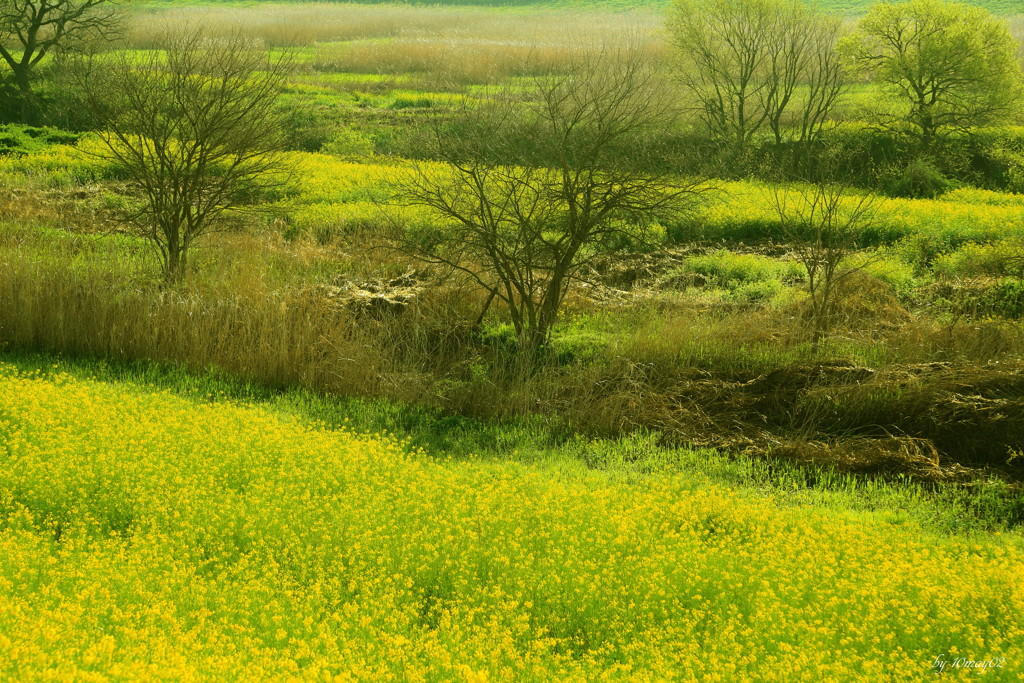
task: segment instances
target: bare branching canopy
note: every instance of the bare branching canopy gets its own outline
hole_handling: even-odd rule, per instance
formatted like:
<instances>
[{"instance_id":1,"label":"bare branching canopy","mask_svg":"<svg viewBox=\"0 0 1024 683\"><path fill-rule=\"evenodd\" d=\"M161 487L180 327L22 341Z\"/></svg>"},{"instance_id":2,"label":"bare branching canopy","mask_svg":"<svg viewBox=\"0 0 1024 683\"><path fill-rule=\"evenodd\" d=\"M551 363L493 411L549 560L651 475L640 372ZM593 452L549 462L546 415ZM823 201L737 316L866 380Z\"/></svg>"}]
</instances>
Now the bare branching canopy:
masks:
<instances>
[{"instance_id":1,"label":"bare branching canopy","mask_svg":"<svg viewBox=\"0 0 1024 683\"><path fill-rule=\"evenodd\" d=\"M107 160L119 166L143 198L138 209L127 217L159 250L165 276L173 281L183 276L190 248L228 212L245 204L251 195L278 183L281 133L275 102L288 71L288 63L269 56L264 47L239 34L227 39L208 39L198 32L169 35L163 42L164 49L140 54L123 53L94 60L86 74L87 105L96 117Z\"/></svg>"},{"instance_id":2,"label":"bare branching canopy","mask_svg":"<svg viewBox=\"0 0 1024 683\"><path fill-rule=\"evenodd\" d=\"M874 194L854 190L824 175L815 182L788 187L774 186L771 199L787 238L799 260L806 268L809 311L808 320L812 335L812 349L816 352L822 340L826 338L834 325L843 283L851 276L871 264L874 258L859 252L864 231L877 219L878 203Z\"/></svg>"},{"instance_id":3,"label":"bare branching canopy","mask_svg":"<svg viewBox=\"0 0 1024 683\"><path fill-rule=\"evenodd\" d=\"M468 103L452 121L438 120L428 134L431 155L448 163L445 168L423 165L404 189L407 201L431 208L443 227L408 236L406 246L423 259L448 265L465 273L506 306L527 357L546 342L569 287L595 257L622 247L625 242L648 240L657 221L674 218L692 208L702 186L697 181L677 178L655 163L657 139L676 122L677 99L665 91L661 75L641 49L622 48L582 57L564 74L534 79L526 90L504 90L482 104Z\"/></svg>"},{"instance_id":4,"label":"bare branching canopy","mask_svg":"<svg viewBox=\"0 0 1024 683\"><path fill-rule=\"evenodd\" d=\"M1017 53L1018 47L1005 22L981 8L942 0L910 0L906 2L875 4L842 46L847 57L865 75L888 85L905 108L896 118L882 121L899 127L908 122L917 135L922 148L927 150L934 140L951 131L1000 122L1018 111L1024 94L1024 79Z\"/></svg>"},{"instance_id":5,"label":"bare branching canopy","mask_svg":"<svg viewBox=\"0 0 1024 683\"><path fill-rule=\"evenodd\" d=\"M73 48L86 41L112 37L120 27L118 7L110 0L0 0L0 58L9 70L7 81L15 88L20 104L20 114L23 122L29 122L35 111L35 97L31 86L35 68L47 57Z\"/></svg>"},{"instance_id":6,"label":"bare branching canopy","mask_svg":"<svg viewBox=\"0 0 1024 683\"><path fill-rule=\"evenodd\" d=\"M809 144L817 139L845 88L844 72L834 48L841 28L837 18L810 10L797 0L677 0L669 16L668 28L678 56L677 75L699 108L699 116L714 136L742 153L758 133L769 130L777 144L790 139Z\"/></svg>"}]
</instances>

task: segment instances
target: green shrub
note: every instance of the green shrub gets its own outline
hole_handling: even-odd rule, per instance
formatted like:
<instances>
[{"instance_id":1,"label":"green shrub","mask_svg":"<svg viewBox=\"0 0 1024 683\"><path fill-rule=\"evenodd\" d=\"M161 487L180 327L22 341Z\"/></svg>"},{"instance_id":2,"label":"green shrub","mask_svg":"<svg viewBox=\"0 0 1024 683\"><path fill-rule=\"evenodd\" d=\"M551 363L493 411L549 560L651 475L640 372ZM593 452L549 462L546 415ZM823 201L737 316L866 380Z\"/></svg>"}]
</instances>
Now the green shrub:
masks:
<instances>
[{"instance_id":1,"label":"green shrub","mask_svg":"<svg viewBox=\"0 0 1024 683\"><path fill-rule=\"evenodd\" d=\"M804 278L805 273L801 264L795 261L783 261L756 254L735 253L725 249L721 249L713 252L688 258L686 264L689 271L705 276L710 283L729 288L734 288L739 285L754 282L793 280Z\"/></svg>"},{"instance_id":2,"label":"green shrub","mask_svg":"<svg viewBox=\"0 0 1024 683\"><path fill-rule=\"evenodd\" d=\"M283 125L285 132L285 144L290 149L302 151L315 152L319 151L338 134L338 122L331 117L325 117L320 110L301 106L297 106L293 103L290 107L282 107L283 113Z\"/></svg>"},{"instance_id":3,"label":"green shrub","mask_svg":"<svg viewBox=\"0 0 1024 683\"><path fill-rule=\"evenodd\" d=\"M780 296L786 287L778 280L761 280L742 283L725 296L725 300L751 304L766 303Z\"/></svg>"},{"instance_id":4,"label":"green shrub","mask_svg":"<svg viewBox=\"0 0 1024 683\"><path fill-rule=\"evenodd\" d=\"M433 102L429 97L409 97L401 96L394 99L389 108L397 110L416 108L432 108Z\"/></svg>"},{"instance_id":5,"label":"green shrub","mask_svg":"<svg viewBox=\"0 0 1024 683\"><path fill-rule=\"evenodd\" d=\"M966 278L980 276L1002 276L1007 275L1020 268L1022 246L1015 242L1003 240L992 244L969 243L954 251L940 255L935 259L933 267L936 274L948 278Z\"/></svg>"},{"instance_id":6,"label":"green shrub","mask_svg":"<svg viewBox=\"0 0 1024 683\"><path fill-rule=\"evenodd\" d=\"M54 128L28 126L17 124L0 125L0 155L23 155L38 152L55 145L72 145L81 137L76 134Z\"/></svg>"},{"instance_id":7,"label":"green shrub","mask_svg":"<svg viewBox=\"0 0 1024 683\"><path fill-rule=\"evenodd\" d=\"M994 314L1015 319L1024 317L1024 280L1017 278L1003 278L994 286L987 291L980 302L982 308L990 311Z\"/></svg>"},{"instance_id":8,"label":"green shrub","mask_svg":"<svg viewBox=\"0 0 1024 683\"><path fill-rule=\"evenodd\" d=\"M911 161L900 171L892 171L883 178L883 189L892 196L914 198L933 198L954 188L956 184L944 175L931 160L918 158Z\"/></svg>"},{"instance_id":9,"label":"green shrub","mask_svg":"<svg viewBox=\"0 0 1024 683\"><path fill-rule=\"evenodd\" d=\"M555 356L556 362L560 365L587 364L597 358L608 343L608 336L604 333L575 329L556 333L553 337L551 343L551 349Z\"/></svg>"},{"instance_id":10,"label":"green shrub","mask_svg":"<svg viewBox=\"0 0 1024 683\"><path fill-rule=\"evenodd\" d=\"M371 138L359 131L349 128L344 128L336 133L333 138L321 147L323 153L341 157L359 157L370 156L374 154L374 143Z\"/></svg>"}]
</instances>

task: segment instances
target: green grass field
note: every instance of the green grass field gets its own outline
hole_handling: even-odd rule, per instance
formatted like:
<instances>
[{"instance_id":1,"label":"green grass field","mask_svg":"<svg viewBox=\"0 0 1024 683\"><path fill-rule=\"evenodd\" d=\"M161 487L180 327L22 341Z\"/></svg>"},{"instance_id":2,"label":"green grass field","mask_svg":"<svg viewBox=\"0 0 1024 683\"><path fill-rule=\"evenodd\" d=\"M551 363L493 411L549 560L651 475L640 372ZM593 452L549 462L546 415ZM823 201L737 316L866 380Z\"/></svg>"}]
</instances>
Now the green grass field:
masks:
<instances>
[{"instance_id":1,"label":"green grass field","mask_svg":"<svg viewBox=\"0 0 1024 683\"><path fill-rule=\"evenodd\" d=\"M712 454L686 453L643 472L611 462L591 470L557 451L533 461L438 457L391 438L332 428L271 404L253 405L223 397L191 398L151 385L83 379L42 358L0 369L0 426L5 436L0 503L0 674L9 679L58 678L206 679L223 677L358 680L818 680L919 679L931 674L936 660L991 661L985 680L1015 680L1023 670L1024 547L1020 534L938 530L926 515L944 507L896 483L875 491L875 511L865 511L850 492L829 499L804 488L806 498L722 478L732 468ZM590 449L628 452L626 446L593 442Z\"/></svg>"}]
</instances>

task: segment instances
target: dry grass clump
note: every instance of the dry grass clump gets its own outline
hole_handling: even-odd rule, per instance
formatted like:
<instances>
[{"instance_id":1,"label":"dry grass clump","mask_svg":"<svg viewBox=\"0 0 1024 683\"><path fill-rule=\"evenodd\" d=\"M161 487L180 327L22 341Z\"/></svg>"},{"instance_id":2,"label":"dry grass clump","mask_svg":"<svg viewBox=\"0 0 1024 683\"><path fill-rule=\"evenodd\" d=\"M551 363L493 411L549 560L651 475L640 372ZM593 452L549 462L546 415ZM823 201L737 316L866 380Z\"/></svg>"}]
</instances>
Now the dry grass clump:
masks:
<instances>
[{"instance_id":1,"label":"dry grass clump","mask_svg":"<svg viewBox=\"0 0 1024 683\"><path fill-rule=\"evenodd\" d=\"M199 369L215 366L271 386L297 384L344 394L383 395L406 401L425 400L436 377L443 377L458 358L467 334L468 306L477 305L472 296L441 289L427 291L390 311L375 311L301 284L280 288L252 267L232 268L240 263L228 260L219 274L231 276L222 281L205 279L181 288L166 289L144 276L144 262L114 266L99 255L87 253L96 242L85 238L79 246L68 250L73 264L33 257L34 251L9 244L3 255L0 283L0 340L14 346L71 352L166 360Z\"/></svg>"},{"instance_id":2,"label":"dry grass clump","mask_svg":"<svg viewBox=\"0 0 1024 683\"><path fill-rule=\"evenodd\" d=\"M683 366L689 368L707 366L730 370L759 372L778 363L779 357L788 357L788 350L799 343L804 331L801 321L795 316L770 308L707 302L676 296L646 312L634 305L630 315L637 324L616 343L615 356L657 363L661 367Z\"/></svg>"},{"instance_id":3,"label":"dry grass clump","mask_svg":"<svg viewBox=\"0 0 1024 683\"><path fill-rule=\"evenodd\" d=\"M1024 349L1024 330L1019 322L997 318L985 319L955 318L942 320L926 315L920 315L903 327L892 332L885 340L904 359L926 359L940 361L976 362L985 363L1020 354Z\"/></svg>"},{"instance_id":4,"label":"dry grass clump","mask_svg":"<svg viewBox=\"0 0 1024 683\"><path fill-rule=\"evenodd\" d=\"M887 436L878 438L852 437L830 442L807 440L790 440L769 450L772 456L789 459L808 464L837 467L849 471L868 474L891 473L911 473L919 477L932 480L955 478L962 471L958 468L941 468L939 462L939 454L934 445L927 439L902 436Z\"/></svg>"},{"instance_id":5,"label":"dry grass clump","mask_svg":"<svg viewBox=\"0 0 1024 683\"><path fill-rule=\"evenodd\" d=\"M835 326L850 329L869 329L874 333L899 329L912 320L912 314L899 300L889 285L864 271L854 271L838 282L836 288L836 306L833 313Z\"/></svg>"},{"instance_id":6,"label":"dry grass clump","mask_svg":"<svg viewBox=\"0 0 1024 683\"><path fill-rule=\"evenodd\" d=\"M782 368L772 375L787 375L790 381L762 381L768 391L758 407L768 419L809 440L833 440L830 450L848 448L849 438L871 438L872 449L860 448L860 455L844 456L852 467L883 466L886 457L910 463L924 459L938 466L941 452L943 466L955 462L984 467L1004 467L1016 446L1024 441L1024 366L1018 360L986 365L939 363L889 365L878 369L850 366L814 366ZM862 461L859 465L851 457Z\"/></svg>"},{"instance_id":7,"label":"dry grass clump","mask_svg":"<svg viewBox=\"0 0 1024 683\"><path fill-rule=\"evenodd\" d=\"M100 232L111 227L110 220L114 214L103 203L112 196L110 187L93 184L70 189L54 188L0 188L0 221L15 221L24 225L61 225L68 229L86 232Z\"/></svg>"},{"instance_id":8,"label":"dry grass clump","mask_svg":"<svg viewBox=\"0 0 1024 683\"><path fill-rule=\"evenodd\" d=\"M1021 473L1008 462L1017 444L1024 443L1024 371L1020 359L1024 344L1019 325L1004 321L976 325L976 336L965 338L944 336L943 325L927 316L912 316L881 289L862 283L861 295L850 299L836 337L816 356L808 357L806 326L793 307L724 310L717 308L653 306L648 314L635 307L627 314L634 326L619 322L625 330L593 363L547 370L506 398L524 407L531 398L547 412L562 415L578 428L608 435L638 429L656 429L664 442L771 453L808 462L824 462L856 472L905 472L929 479L964 476L963 466ZM922 347L915 342L932 334L932 346Z\"/></svg>"}]
</instances>

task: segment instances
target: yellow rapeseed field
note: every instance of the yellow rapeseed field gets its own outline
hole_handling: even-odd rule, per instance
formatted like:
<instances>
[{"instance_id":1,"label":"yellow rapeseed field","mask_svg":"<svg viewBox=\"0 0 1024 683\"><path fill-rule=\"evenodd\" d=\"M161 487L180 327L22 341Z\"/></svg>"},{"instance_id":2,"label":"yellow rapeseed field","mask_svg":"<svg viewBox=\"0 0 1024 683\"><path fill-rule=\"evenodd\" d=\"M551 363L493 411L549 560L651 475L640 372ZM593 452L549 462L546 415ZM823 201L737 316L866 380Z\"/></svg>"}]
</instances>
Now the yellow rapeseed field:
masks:
<instances>
[{"instance_id":1,"label":"yellow rapeseed field","mask_svg":"<svg viewBox=\"0 0 1024 683\"><path fill-rule=\"evenodd\" d=\"M912 680L928 676L937 657L993 662L985 680L1018 678L1024 671L1024 555L1019 535L949 536L811 508L786 508L756 492L709 486L683 474L632 475L500 462L434 459L391 437L332 430L255 406L187 399L141 386L106 384L0 365L0 676L6 680L213 679L410 680Z\"/></svg>"}]
</instances>

